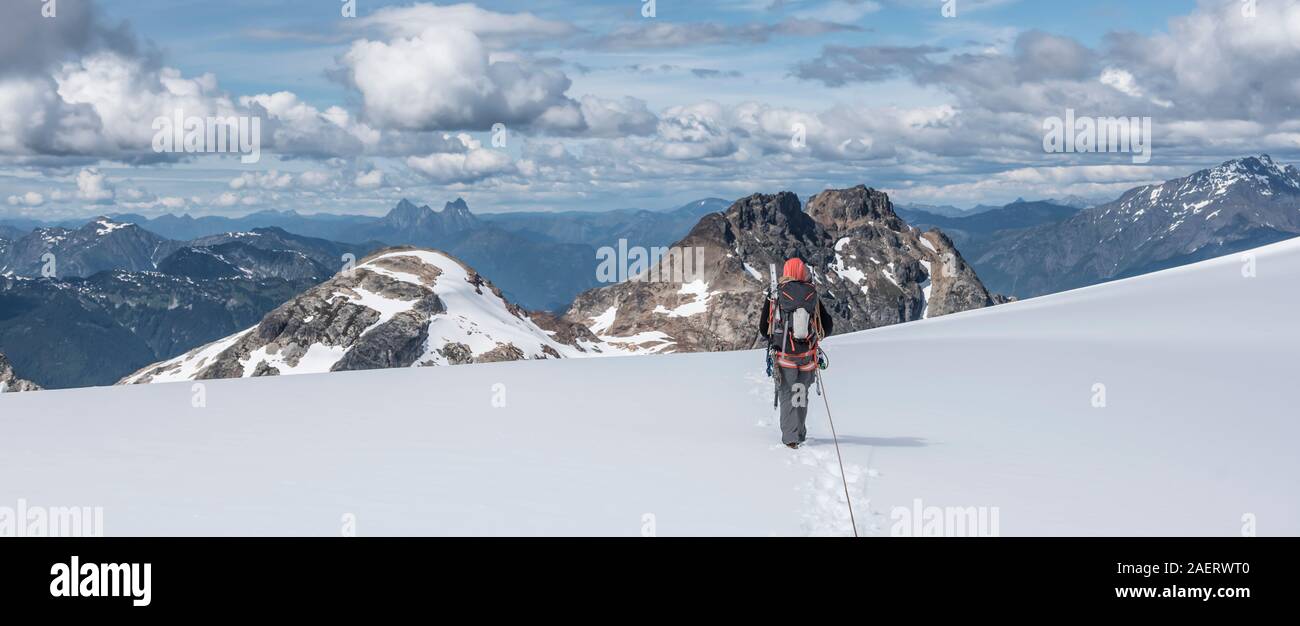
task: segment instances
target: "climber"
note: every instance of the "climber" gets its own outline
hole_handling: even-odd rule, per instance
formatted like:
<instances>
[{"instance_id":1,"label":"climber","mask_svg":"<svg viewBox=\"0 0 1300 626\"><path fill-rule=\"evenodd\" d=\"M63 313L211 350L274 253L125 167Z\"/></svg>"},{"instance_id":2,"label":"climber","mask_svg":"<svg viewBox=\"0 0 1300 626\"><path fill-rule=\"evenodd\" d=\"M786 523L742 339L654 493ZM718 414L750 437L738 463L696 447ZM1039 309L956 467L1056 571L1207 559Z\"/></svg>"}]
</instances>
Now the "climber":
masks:
<instances>
[{"instance_id":1,"label":"climber","mask_svg":"<svg viewBox=\"0 0 1300 626\"><path fill-rule=\"evenodd\" d=\"M824 363L819 350L819 341L833 331L833 320L822 306L815 287L811 283L805 263L800 258L791 258L785 262L781 278L763 304L758 331L767 339L780 406L780 423L783 444L793 449L797 448L805 441L809 388L816 382L816 369Z\"/></svg>"}]
</instances>

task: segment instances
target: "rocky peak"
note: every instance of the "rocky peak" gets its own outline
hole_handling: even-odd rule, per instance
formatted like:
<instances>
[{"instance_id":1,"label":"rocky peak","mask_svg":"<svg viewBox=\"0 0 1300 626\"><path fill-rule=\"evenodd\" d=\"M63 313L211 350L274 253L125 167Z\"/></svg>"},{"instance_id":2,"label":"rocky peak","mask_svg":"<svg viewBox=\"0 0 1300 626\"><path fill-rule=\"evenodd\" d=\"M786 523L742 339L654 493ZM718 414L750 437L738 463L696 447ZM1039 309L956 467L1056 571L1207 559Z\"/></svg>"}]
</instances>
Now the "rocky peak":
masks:
<instances>
[{"instance_id":1,"label":"rocky peak","mask_svg":"<svg viewBox=\"0 0 1300 626\"><path fill-rule=\"evenodd\" d=\"M457 198L456 200L446 203L440 216L443 222L443 228L448 232L457 232L472 227L478 219L471 213L467 204L463 198Z\"/></svg>"},{"instance_id":2,"label":"rocky peak","mask_svg":"<svg viewBox=\"0 0 1300 626\"><path fill-rule=\"evenodd\" d=\"M775 226L785 230L793 230L801 228L806 221L797 196L790 192L781 192L775 195L761 194L754 194L736 201L725 213L729 219L742 229L761 228L765 226Z\"/></svg>"},{"instance_id":3,"label":"rocky peak","mask_svg":"<svg viewBox=\"0 0 1300 626\"><path fill-rule=\"evenodd\" d=\"M1300 179L1293 166L1284 167L1275 162L1269 155L1264 154L1257 157L1251 156L1228 161L1216 167L1197 172L1183 181L1170 181L1181 182L1177 190L1177 195L1186 195L1190 192L1198 193L1209 192L1221 193L1226 189L1244 183L1248 186L1263 191L1266 195L1275 191L1295 193L1300 190Z\"/></svg>"},{"instance_id":4,"label":"rocky peak","mask_svg":"<svg viewBox=\"0 0 1300 626\"><path fill-rule=\"evenodd\" d=\"M812 218L833 233L843 233L860 226L868 225L874 222L882 222L885 227L895 230L900 230L906 226L895 213L886 193L861 185L849 189L827 190L815 195L809 200L808 213Z\"/></svg>"},{"instance_id":5,"label":"rocky peak","mask_svg":"<svg viewBox=\"0 0 1300 626\"><path fill-rule=\"evenodd\" d=\"M585 356L601 353L606 346L593 345L591 334L551 319L541 321L548 327L539 326L528 313L506 299L491 282L455 258L438 251L406 247L383 250L363 259L349 272L342 272L271 311L256 326L196 349L174 359L151 365L120 381L125 384L216 378L248 377L383 368Z\"/></svg>"},{"instance_id":6,"label":"rocky peak","mask_svg":"<svg viewBox=\"0 0 1300 626\"><path fill-rule=\"evenodd\" d=\"M466 216L470 215L469 207L464 199L458 197L456 200L445 203L443 213L453 215Z\"/></svg>"},{"instance_id":7,"label":"rocky peak","mask_svg":"<svg viewBox=\"0 0 1300 626\"><path fill-rule=\"evenodd\" d=\"M436 212L427 205L418 206L406 199L402 199L387 215L383 221L389 229L401 231L413 236L411 241L437 242L444 236L470 228L476 223L477 219L470 211L467 204L463 199L458 198L454 201L446 203L442 211Z\"/></svg>"},{"instance_id":8,"label":"rocky peak","mask_svg":"<svg viewBox=\"0 0 1300 626\"><path fill-rule=\"evenodd\" d=\"M567 320L587 324L604 343L627 344L648 352L748 349L755 340L759 305L769 281L768 268L796 255L806 261L828 312L836 319L836 332L847 332L993 305L995 301L946 237L937 231L921 233L896 216L886 194L860 186L850 189L828 190L814 197L806 214L793 193L757 194L739 200L723 213L707 214L675 248L702 252L702 268L686 282L625 282L581 293L564 316ZM667 264L650 275L671 276Z\"/></svg>"},{"instance_id":9,"label":"rocky peak","mask_svg":"<svg viewBox=\"0 0 1300 626\"><path fill-rule=\"evenodd\" d=\"M816 222L803 211L797 196L789 191L776 194L755 194L738 200L722 213L706 215L679 245L699 245L691 242L703 235L713 239L725 248L757 244L775 255L796 256L812 254L822 234Z\"/></svg>"},{"instance_id":10,"label":"rocky peak","mask_svg":"<svg viewBox=\"0 0 1300 626\"><path fill-rule=\"evenodd\" d=\"M427 221L433 214L432 209L426 205L418 206L406 199L402 199L386 216L385 220L400 228L413 228Z\"/></svg>"}]
</instances>

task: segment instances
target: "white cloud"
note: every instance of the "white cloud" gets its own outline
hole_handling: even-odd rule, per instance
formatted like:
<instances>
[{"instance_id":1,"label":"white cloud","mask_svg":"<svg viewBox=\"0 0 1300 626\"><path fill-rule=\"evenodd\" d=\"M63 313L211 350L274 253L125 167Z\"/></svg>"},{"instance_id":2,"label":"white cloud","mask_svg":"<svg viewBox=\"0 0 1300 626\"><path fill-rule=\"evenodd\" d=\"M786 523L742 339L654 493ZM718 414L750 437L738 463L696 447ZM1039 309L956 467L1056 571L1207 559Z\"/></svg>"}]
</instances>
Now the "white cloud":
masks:
<instances>
[{"instance_id":1,"label":"white cloud","mask_svg":"<svg viewBox=\"0 0 1300 626\"><path fill-rule=\"evenodd\" d=\"M616 99L607 99L589 95L581 98L580 103L582 117L587 126L587 131L581 134L585 136L612 138L633 135L647 135L654 132L658 121L655 115L648 110L645 102L637 98L627 97Z\"/></svg>"},{"instance_id":2,"label":"white cloud","mask_svg":"<svg viewBox=\"0 0 1300 626\"><path fill-rule=\"evenodd\" d=\"M335 181L333 174L325 171L315 170L309 170L298 175L297 180L298 186L311 189L324 187Z\"/></svg>"},{"instance_id":3,"label":"white cloud","mask_svg":"<svg viewBox=\"0 0 1300 626\"><path fill-rule=\"evenodd\" d=\"M358 26L376 28L393 37L416 37L433 27L454 28L474 33L480 39L497 44L525 39L565 37L579 31L572 25L564 22L542 19L528 12L508 14L490 11L468 3L442 6L422 3L404 7L385 7L375 11L372 15L358 19Z\"/></svg>"},{"instance_id":4,"label":"white cloud","mask_svg":"<svg viewBox=\"0 0 1300 626\"><path fill-rule=\"evenodd\" d=\"M658 154L664 158L676 160L689 160L727 156L736 152L737 144L726 124L725 110L719 103L709 101L693 105L672 107L664 112L657 126L656 144Z\"/></svg>"},{"instance_id":5,"label":"white cloud","mask_svg":"<svg viewBox=\"0 0 1300 626\"><path fill-rule=\"evenodd\" d=\"M414 36L388 42L363 40L355 42L342 58L352 84L361 94L367 118L382 127L410 130L486 130L496 123L511 125L530 125L552 109L577 106L564 95L571 82L557 70L514 61L491 61L488 49L474 33L460 28L434 27Z\"/></svg>"},{"instance_id":6,"label":"white cloud","mask_svg":"<svg viewBox=\"0 0 1300 626\"><path fill-rule=\"evenodd\" d=\"M1122 68L1108 67L1103 70L1099 79L1101 83L1107 85L1124 94L1134 98L1145 98L1145 94L1137 84L1134 75ZM1173 104L1168 101L1154 98L1150 100L1159 106L1168 108Z\"/></svg>"},{"instance_id":7,"label":"white cloud","mask_svg":"<svg viewBox=\"0 0 1300 626\"><path fill-rule=\"evenodd\" d=\"M244 172L229 182L229 187L234 190L251 189L289 189L293 184L293 176L289 173L281 173L275 169L262 172Z\"/></svg>"},{"instance_id":8,"label":"white cloud","mask_svg":"<svg viewBox=\"0 0 1300 626\"><path fill-rule=\"evenodd\" d=\"M97 168L89 168L79 171L76 180L78 190L77 198L93 204L112 204L116 196L114 187Z\"/></svg>"},{"instance_id":9,"label":"white cloud","mask_svg":"<svg viewBox=\"0 0 1300 626\"><path fill-rule=\"evenodd\" d=\"M435 182L441 184L470 183L517 171L516 165L505 151L483 148L480 142L465 134L461 134L455 137L461 143L462 151L434 153L426 156L413 156L406 159L407 166Z\"/></svg>"},{"instance_id":10,"label":"white cloud","mask_svg":"<svg viewBox=\"0 0 1300 626\"><path fill-rule=\"evenodd\" d=\"M45 199L43 195L39 193L30 191L19 195L10 195L7 199L8 204L15 206L20 205L28 207L37 207L41 206L45 203Z\"/></svg>"},{"instance_id":11,"label":"white cloud","mask_svg":"<svg viewBox=\"0 0 1300 626\"><path fill-rule=\"evenodd\" d=\"M231 207L240 204L243 199L241 195L231 192L224 192L212 201L212 204L219 207Z\"/></svg>"},{"instance_id":12,"label":"white cloud","mask_svg":"<svg viewBox=\"0 0 1300 626\"><path fill-rule=\"evenodd\" d=\"M372 189L382 187L385 182L384 172L376 168L369 171L357 174L354 183L357 187L365 189Z\"/></svg>"}]
</instances>

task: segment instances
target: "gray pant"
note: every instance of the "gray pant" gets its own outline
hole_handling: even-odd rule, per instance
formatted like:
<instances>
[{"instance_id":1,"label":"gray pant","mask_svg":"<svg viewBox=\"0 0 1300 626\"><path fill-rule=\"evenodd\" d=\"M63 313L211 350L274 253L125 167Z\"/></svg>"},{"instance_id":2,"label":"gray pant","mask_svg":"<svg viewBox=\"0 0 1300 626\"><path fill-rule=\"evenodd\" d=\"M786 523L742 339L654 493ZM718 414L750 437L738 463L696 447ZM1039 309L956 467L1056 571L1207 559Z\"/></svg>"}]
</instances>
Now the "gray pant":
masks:
<instances>
[{"instance_id":1,"label":"gray pant","mask_svg":"<svg viewBox=\"0 0 1300 626\"><path fill-rule=\"evenodd\" d=\"M803 442L806 437L806 420L809 404L814 391L816 372L776 367L775 374L779 386L780 416L780 425L782 433L782 442L786 444Z\"/></svg>"}]
</instances>

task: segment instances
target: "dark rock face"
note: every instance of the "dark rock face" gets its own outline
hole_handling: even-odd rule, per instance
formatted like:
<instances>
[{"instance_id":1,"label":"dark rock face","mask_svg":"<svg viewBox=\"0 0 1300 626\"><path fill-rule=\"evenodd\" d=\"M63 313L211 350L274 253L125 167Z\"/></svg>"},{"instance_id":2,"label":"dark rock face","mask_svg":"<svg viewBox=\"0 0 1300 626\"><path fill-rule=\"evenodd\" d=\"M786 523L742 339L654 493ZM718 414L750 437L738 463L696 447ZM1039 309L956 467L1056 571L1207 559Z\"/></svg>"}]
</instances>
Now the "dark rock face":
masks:
<instances>
[{"instance_id":1,"label":"dark rock face","mask_svg":"<svg viewBox=\"0 0 1300 626\"><path fill-rule=\"evenodd\" d=\"M997 290L1024 297L1046 294L1181 265L1247 249L1300 235L1300 174L1294 166L1281 166L1266 155L1239 159L1181 178L1129 190L1115 201L1083 210L1065 220L1026 229L1005 232L971 259L986 281Z\"/></svg>"},{"instance_id":2,"label":"dark rock face","mask_svg":"<svg viewBox=\"0 0 1300 626\"><path fill-rule=\"evenodd\" d=\"M12 366L4 355L0 353L0 393L36 391L42 388L31 381L21 379L15 374Z\"/></svg>"},{"instance_id":3,"label":"dark rock face","mask_svg":"<svg viewBox=\"0 0 1300 626\"><path fill-rule=\"evenodd\" d=\"M835 319L836 332L849 332L993 305L994 299L941 231L919 232L897 217L885 193L860 186L849 189L825 191L811 198L806 213L793 193L757 194L738 200L726 212L705 216L675 248L699 251L703 261L693 282L625 282L582 293L564 316L567 320L588 325L603 340L656 351L700 351L750 348L754 344L761 300L770 282L769 268L797 255L808 264L825 306ZM661 266L659 276L672 273Z\"/></svg>"},{"instance_id":4,"label":"dark rock face","mask_svg":"<svg viewBox=\"0 0 1300 626\"><path fill-rule=\"evenodd\" d=\"M871 225L878 221L889 230L898 231L906 230L906 225L895 213L888 197L885 193L861 185L847 190L831 190L818 194L809 200L808 214L828 229L835 232L849 232L859 227Z\"/></svg>"},{"instance_id":5,"label":"dark rock face","mask_svg":"<svg viewBox=\"0 0 1300 626\"><path fill-rule=\"evenodd\" d=\"M539 327L550 334L558 343L577 346L583 343L592 344L598 343L599 339L593 334L587 326L570 321L547 312L528 312L530 319Z\"/></svg>"}]
</instances>

